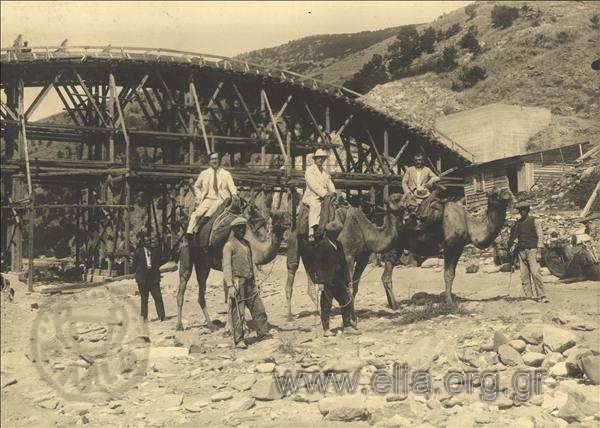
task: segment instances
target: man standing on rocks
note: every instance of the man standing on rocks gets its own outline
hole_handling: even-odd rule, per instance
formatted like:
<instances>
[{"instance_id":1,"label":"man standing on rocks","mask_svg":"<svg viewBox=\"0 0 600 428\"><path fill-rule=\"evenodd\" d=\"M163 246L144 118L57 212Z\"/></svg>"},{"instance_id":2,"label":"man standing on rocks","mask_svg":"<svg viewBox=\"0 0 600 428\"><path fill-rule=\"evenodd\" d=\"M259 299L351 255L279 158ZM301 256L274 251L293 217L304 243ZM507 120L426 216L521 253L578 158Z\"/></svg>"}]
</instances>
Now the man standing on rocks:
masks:
<instances>
[{"instance_id":1,"label":"man standing on rocks","mask_svg":"<svg viewBox=\"0 0 600 428\"><path fill-rule=\"evenodd\" d=\"M223 202L226 198L237 196L237 189L235 185L231 174L226 170L220 166L220 155L216 152L209 154L209 161L210 167L200 173L194 185L194 191L197 202L197 207L191 215L187 230L184 236L184 244L188 244L191 236L197 227L200 228L217 209Z\"/></svg>"},{"instance_id":2,"label":"man standing on rocks","mask_svg":"<svg viewBox=\"0 0 600 428\"><path fill-rule=\"evenodd\" d=\"M539 219L529 215L530 209L529 203L521 202L516 207L520 215L520 217L512 228L509 243L509 248L512 248L515 240L517 241L516 252L517 250L520 266L520 275L523 289L525 296L545 303L549 302L545 294L539 263L541 259L543 244L543 233Z\"/></svg>"},{"instance_id":3,"label":"man standing on rocks","mask_svg":"<svg viewBox=\"0 0 600 428\"><path fill-rule=\"evenodd\" d=\"M161 321L165 321L165 312L160 285L161 276L160 272L160 268L162 256L160 246L156 240L151 239L150 233L142 232L140 235L140 241L135 253L134 263L136 274L135 276L141 299L141 315L145 323L148 319L148 307L149 295L152 294L155 304L158 317Z\"/></svg>"},{"instance_id":4,"label":"man standing on rocks","mask_svg":"<svg viewBox=\"0 0 600 428\"><path fill-rule=\"evenodd\" d=\"M252 252L248 241L244 239L247 221L244 217L237 217L232 222L230 226L233 232L224 246L222 266L228 304L228 314L231 325L231 330L235 346L243 349L247 348L244 338L245 308L248 307L255 325L256 332L259 339L265 338L268 333L267 315L256 283L256 266L253 261Z\"/></svg>"},{"instance_id":5,"label":"man standing on rocks","mask_svg":"<svg viewBox=\"0 0 600 428\"><path fill-rule=\"evenodd\" d=\"M332 221L325 226L325 238L318 243L316 253L318 281L323 284L320 300L321 318L325 338L333 335L329 329L330 315L334 298L340 306L342 314L344 333L349 334L360 334L355 325L356 316L354 311L353 298L350 288L351 281L342 244L337 239L343 227L339 221Z\"/></svg>"}]
</instances>

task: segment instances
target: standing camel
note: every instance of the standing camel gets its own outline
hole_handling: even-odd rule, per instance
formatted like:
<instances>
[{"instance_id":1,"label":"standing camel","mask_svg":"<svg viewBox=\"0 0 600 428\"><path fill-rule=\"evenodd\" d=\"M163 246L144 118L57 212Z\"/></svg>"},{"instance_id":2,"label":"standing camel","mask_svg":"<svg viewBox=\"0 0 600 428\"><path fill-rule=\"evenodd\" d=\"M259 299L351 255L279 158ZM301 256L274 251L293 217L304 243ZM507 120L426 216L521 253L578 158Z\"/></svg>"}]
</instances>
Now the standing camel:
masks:
<instances>
[{"instance_id":1,"label":"standing camel","mask_svg":"<svg viewBox=\"0 0 600 428\"><path fill-rule=\"evenodd\" d=\"M180 282L177 295L178 315L177 330L183 330L182 313L185 291L193 268L195 268L196 276L199 287L198 296L198 302L201 308L208 326L212 328L211 320L207 310L205 296L207 279L211 269L222 270L221 263L223 246L228 238L228 235L208 248L201 248L193 246L183 246L180 254L179 271ZM247 228L245 239L249 242L252 252L254 262L259 265L263 265L272 261L275 257L281 244L285 230L284 213L274 212L271 216L271 226L270 231L264 230L255 230L251 227ZM252 206L249 216L249 224L261 223L265 224L257 209Z\"/></svg>"},{"instance_id":2,"label":"standing camel","mask_svg":"<svg viewBox=\"0 0 600 428\"><path fill-rule=\"evenodd\" d=\"M352 281L353 295L356 296L361 276L369 260L369 256L373 253L385 252L391 248L399 232L401 226L402 210L400 204L401 194L392 194L389 199L387 210L383 225L379 227L372 223L360 208L351 207L347 209L343 223L344 227L338 238L344 248L347 264ZM292 320L291 301L295 276L301 259L307 272L309 296L316 303L316 297L311 287L315 274L315 262L313 246L307 239L307 235L298 235L297 230L289 234L287 242L287 265L288 275L286 285L286 293L288 316L288 320Z\"/></svg>"},{"instance_id":3,"label":"standing camel","mask_svg":"<svg viewBox=\"0 0 600 428\"><path fill-rule=\"evenodd\" d=\"M486 214L481 218L475 217L468 213L464 205L458 202L445 202L441 224L425 231L418 231L408 225L404 225L399 235L396 245L399 254L406 249L420 256L434 256L439 254L440 245L443 249L444 261L444 275L446 299L447 304L453 304L452 287L458 261L466 245L471 244L480 249L484 249L491 245L500 232L505 222L507 207L514 198L512 192L508 188L494 189L488 196L488 204ZM386 290L393 294L392 281L392 271L395 264L390 260L386 260L382 281ZM388 302L395 310L394 300Z\"/></svg>"}]
</instances>

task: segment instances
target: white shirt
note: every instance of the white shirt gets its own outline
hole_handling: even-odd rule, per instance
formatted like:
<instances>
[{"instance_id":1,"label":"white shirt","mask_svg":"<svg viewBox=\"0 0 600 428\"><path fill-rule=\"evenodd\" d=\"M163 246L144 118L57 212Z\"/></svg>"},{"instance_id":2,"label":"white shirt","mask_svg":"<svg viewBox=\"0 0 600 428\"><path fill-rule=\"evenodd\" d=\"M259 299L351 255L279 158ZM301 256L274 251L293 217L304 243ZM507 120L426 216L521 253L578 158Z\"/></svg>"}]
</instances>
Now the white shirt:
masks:
<instances>
[{"instance_id":1,"label":"white shirt","mask_svg":"<svg viewBox=\"0 0 600 428\"><path fill-rule=\"evenodd\" d=\"M151 268L152 264L151 263L151 254L149 250L144 246L145 247L143 247L146 260L147 266L147 268Z\"/></svg>"},{"instance_id":2,"label":"white shirt","mask_svg":"<svg viewBox=\"0 0 600 428\"><path fill-rule=\"evenodd\" d=\"M307 168L305 173L306 189L303 196L303 202L307 203L312 200L325 197L327 193L336 191L335 187L328 173L323 169L321 171L315 163Z\"/></svg>"},{"instance_id":3,"label":"white shirt","mask_svg":"<svg viewBox=\"0 0 600 428\"><path fill-rule=\"evenodd\" d=\"M234 195L237 195L237 189L230 173L224 169L220 167L217 170L217 183L218 191L216 195L215 193L213 181L214 181L215 170L211 167L201 172L198 177L194 185L194 189L196 196L198 202L202 202L205 198L212 199L225 199Z\"/></svg>"}]
</instances>

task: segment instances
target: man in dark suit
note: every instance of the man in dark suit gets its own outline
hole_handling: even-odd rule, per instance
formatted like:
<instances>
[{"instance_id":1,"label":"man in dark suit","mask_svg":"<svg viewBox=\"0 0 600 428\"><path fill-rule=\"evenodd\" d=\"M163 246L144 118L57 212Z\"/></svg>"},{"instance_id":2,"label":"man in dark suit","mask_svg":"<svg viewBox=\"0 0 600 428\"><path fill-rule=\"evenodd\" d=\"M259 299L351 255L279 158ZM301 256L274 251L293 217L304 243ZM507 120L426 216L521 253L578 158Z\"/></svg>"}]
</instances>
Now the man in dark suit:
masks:
<instances>
[{"instance_id":1,"label":"man in dark suit","mask_svg":"<svg viewBox=\"0 0 600 428\"><path fill-rule=\"evenodd\" d=\"M161 275L159 269L161 265L162 256L160 246L156 240L152 240L149 234L143 234L137 247L135 253L134 263L136 271L136 279L141 299L141 315L145 322L148 318L148 306L149 294L152 294L155 304L158 317L161 321L165 321L165 311L160 286Z\"/></svg>"},{"instance_id":2,"label":"man in dark suit","mask_svg":"<svg viewBox=\"0 0 600 428\"><path fill-rule=\"evenodd\" d=\"M341 309L344 333L349 334L360 334L355 323L356 318L354 310L353 297L349 290L351 282L342 244L337 239L343 227L338 221L332 221L325 226L325 237L316 245L317 277L318 282L323 284L320 300L321 319L325 337L333 335L329 329L330 316L333 299L337 301Z\"/></svg>"}]
</instances>

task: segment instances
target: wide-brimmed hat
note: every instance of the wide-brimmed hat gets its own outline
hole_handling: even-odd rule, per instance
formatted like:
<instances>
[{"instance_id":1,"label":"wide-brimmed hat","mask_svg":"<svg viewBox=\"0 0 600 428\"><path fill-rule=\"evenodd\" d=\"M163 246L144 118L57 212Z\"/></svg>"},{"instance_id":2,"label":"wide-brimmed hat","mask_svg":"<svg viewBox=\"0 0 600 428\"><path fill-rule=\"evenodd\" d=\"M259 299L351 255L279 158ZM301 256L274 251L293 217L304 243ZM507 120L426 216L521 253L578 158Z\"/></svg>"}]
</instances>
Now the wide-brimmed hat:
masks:
<instances>
[{"instance_id":1,"label":"wide-brimmed hat","mask_svg":"<svg viewBox=\"0 0 600 428\"><path fill-rule=\"evenodd\" d=\"M243 217L237 217L231 222L230 227L232 228L237 226L244 225L244 227L247 223L247 220Z\"/></svg>"},{"instance_id":2,"label":"wide-brimmed hat","mask_svg":"<svg viewBox=\"0 0 600 428\"><path fill-rule=\"evenodd\" d=\"M531 208L529 203L524 201L523 201L516 203L515 208L518 210L530 210Z\"/></svg>"},{"instance_id":3,"label":"wide-brimmed hat","mask_svg":"<svg viewBox=\"0 0 600 428\"><path fill-rule=\"evenodd\" d=\"M324 149L321 148L317 149L313 155L313 157L328 157L329 155L329 153Z\"/></svg>"},{"instance_id":4,"label":"wide-brimmed hat","mask_svg":"<svg viewBox=\"0 0 600 428\"><path fill-rule=\"evenodd\" d=\"M414 195L418 198L423 199L423 198L427 198L430 194L429 190L425 188L418 188L414 191Z\"/></svg>"},{"instance_id":5,"label":"wide-brimmed hat","mask_svg":"<svg viewBox=\"0 0 600 428\"><path fill-rule=\"evenodd\" d=\"M325 229L325 231L332 232L341 232L341 231L343 228L343 226L339 221L335 220L326 224Z\"/></svg>"}]
</instances>

